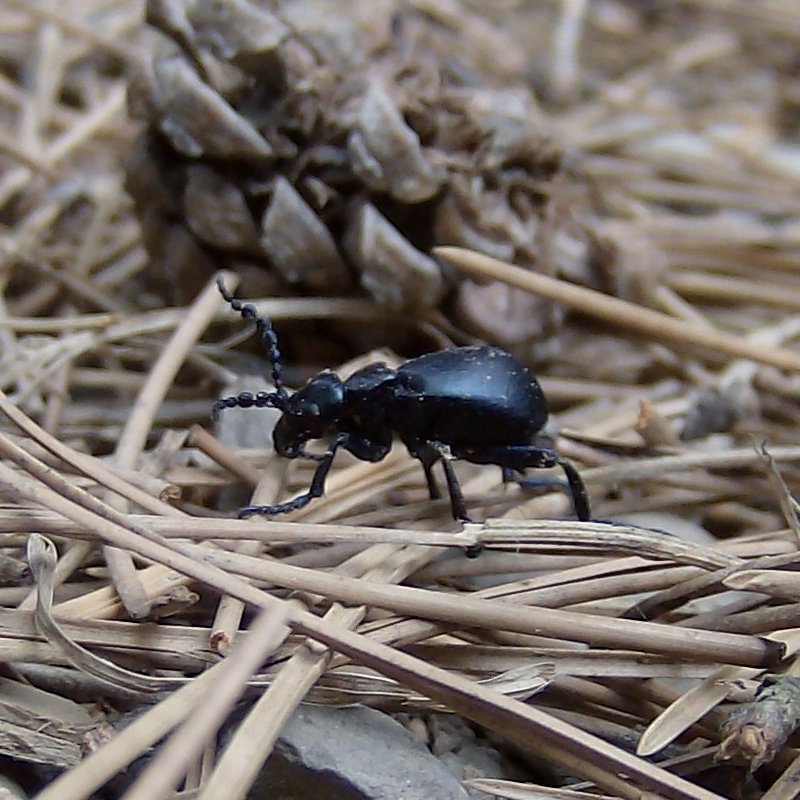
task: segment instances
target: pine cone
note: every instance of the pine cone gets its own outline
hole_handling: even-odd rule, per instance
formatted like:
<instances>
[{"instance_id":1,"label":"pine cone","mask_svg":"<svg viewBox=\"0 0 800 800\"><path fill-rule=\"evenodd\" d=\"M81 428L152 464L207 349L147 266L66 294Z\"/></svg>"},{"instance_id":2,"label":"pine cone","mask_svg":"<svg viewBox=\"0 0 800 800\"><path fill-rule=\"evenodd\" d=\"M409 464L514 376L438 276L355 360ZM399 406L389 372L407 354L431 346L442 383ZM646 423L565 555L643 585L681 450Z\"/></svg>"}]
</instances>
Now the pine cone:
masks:
<instances>
[{"instance_id":1,"label":"pine cone","mask_svg":"<svg viewBox=\"0 0 800 800\"><path fill-rule=\"evenodd\" d=\"M370 4L367 15L356 6L343 18L340 4L316 0L256 4L240 0L150 0L147 16L157 38L145 66L130 84L130 110L146 124L129 159L128 182L140 216L156 274L173 290L190 294L214 268L258 266L279 277L281 282L322 294L357 293L357 284L377 301L395 308L436 306L456 280L426 253L434 244L459 244L550 272L559 270L558 238L567 234L548 225L548 185L562 176L560 152L547 138L544 119L524 85L491 91L453 66L453 43L446 30L410 12L403 18L392 1ZM467 282L459 284L460 306L479 333L498 340L494 310L509 304L509 300ZM511 303L524 320L510 338L536 338L560 319L549 305L523 294ZM580 261L588 259L588 244L577 237Z\"/></svg>"}]
</instances>

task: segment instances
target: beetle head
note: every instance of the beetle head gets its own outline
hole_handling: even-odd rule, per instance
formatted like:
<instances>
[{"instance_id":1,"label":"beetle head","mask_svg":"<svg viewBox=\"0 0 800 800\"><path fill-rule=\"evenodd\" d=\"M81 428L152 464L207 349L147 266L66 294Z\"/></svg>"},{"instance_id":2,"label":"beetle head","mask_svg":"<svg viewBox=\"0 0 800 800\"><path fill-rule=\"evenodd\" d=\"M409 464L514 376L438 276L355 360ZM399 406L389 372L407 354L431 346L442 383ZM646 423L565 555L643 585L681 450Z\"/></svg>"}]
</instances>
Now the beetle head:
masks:
<instances>
[{"instance_id":1,"label":"beetle head","mask_svg":"<svg viewBox=\"0 0 800 800\"><path fill-rule=\"evenodd\" d=\"M285 457L295 458L302 454L304 445L307 441L325 436L336 423L342 409L344 394L342 380L332 372L326 370L308 381L302 388L287 398L282 407L283 414L274 428L273 439L276 452Z\"/></svg>"}]
</instances>

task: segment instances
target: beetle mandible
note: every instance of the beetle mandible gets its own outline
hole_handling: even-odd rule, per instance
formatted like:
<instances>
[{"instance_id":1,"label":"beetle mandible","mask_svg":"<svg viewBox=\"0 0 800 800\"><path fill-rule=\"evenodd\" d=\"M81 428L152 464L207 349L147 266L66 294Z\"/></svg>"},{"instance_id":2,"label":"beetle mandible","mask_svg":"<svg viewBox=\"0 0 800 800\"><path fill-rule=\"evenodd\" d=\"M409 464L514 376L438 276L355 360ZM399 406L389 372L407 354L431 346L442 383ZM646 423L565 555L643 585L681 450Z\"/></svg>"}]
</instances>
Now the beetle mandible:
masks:
<instances>
[{"instance_id":1,"label":"beetle mandible","mask_svg":"<svg viewBox=\"0 0 800 800\"><path fill-rule=\"evenodd\" d=\"M499 465L507 478L528 468L561 467L566 476L576 514L579 520L590 520L588 495L577 469L551 449L531 444L548 419L546 399L536 379L512 355L494 346L466 346L426 354L402 363L396 370L377 362L360 369L344 381L327 369L290 395L282 380L281 358L276 335L269 320L258 315L254 306L236 300L219 277L216 284L225 301L246 320L254 321L269 356L274 392L243 393L218 400L212 408L213 418L226 408L272 407L283 412L272 433L276 453L288 458L310 457L319 461L307 492L286 502L269 505L251 505L240 509L239 516L284 514L300 508L324 493L325 481L338 449L342 448L363 461L378 462L389 453L395 432L413 457L421 461L431 499L441 497L432 470L437 461L442 463L454 519L470 522L452 460ZM324 455L315 456L304 451L307 441L328 436L333 437Z\"/></svg>"}]
</instances>

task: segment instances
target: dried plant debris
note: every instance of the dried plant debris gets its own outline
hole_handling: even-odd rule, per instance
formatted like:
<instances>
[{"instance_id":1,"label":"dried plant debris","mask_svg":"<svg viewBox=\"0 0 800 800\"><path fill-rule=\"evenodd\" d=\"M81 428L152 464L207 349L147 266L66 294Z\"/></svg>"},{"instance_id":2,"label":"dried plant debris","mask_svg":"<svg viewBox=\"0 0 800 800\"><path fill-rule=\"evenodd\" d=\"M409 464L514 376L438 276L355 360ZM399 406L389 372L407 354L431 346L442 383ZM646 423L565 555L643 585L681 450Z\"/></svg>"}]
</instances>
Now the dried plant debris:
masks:
<instances>
[{"instance_id":1,"label":"dried plant debris","mask_svg":"<svg viewBox=\"0 0 800 800\"><path fill-rule=\"evenodd\" d=\"M0 768L39 800L244 798L292 718L316 717L308 742L327 773L335 739L377 796L396 796L410 764L427 764L460 796L464 785L500 796L779 800L796 795L796 681L800 615L795 497L800 493L800 277L800 77L800 5L789 0L523 3L509 0L380 0L362 4L314 0L60 0L8 0L0 11L0 606ZM365 365L483 339L510 349L535 370L552 411L545 438L580 470L600 522L571 520L568 498L545 472L542 487L503 483L500 469L455 463L474 525L454 524L447 500L430 500L423 472L400 446L375 465L338 455L321 498L288 518L238 520L238 506L279 503L308 489L316 463L276 457L270 437L276 411L233 410L213 429L208 412L219 395L272 387L264 356L236 352L253 328L234 326L209 276L224 267L226 284L275 322L288 389L329 366L344 377ZM377 731L391 726L399 718L418 744L395 725L384 760ZM480 543L481 558L465 559L463 548Z\"/></svg>"},{"instance_id":2,"label":"dried plant debris","mask_svg":"<svg viewBox=\"0 0 800 800\"><path fill-rule=\"evenodd\" d=\"M454 278L425 253L436 243L477 247L547 272L582 272L592 255L591 238L574 213L566 218L555 212L549 188L562 172L561 155L528 88L490 90L473 76L460 75L449 67L449 42L430 40L431 25L420 27L416 12L385 2L370 5L370 15L342 15L339 7L324 0L278 3L270 7L241 2L149 2L148 21L159 33L130 89L130 110L146 123L128 166L128 186L135 199L153 261L166 283L183 291L183 273L196 274L199 251L207 268L246 263L274 269L288 285L322 293L351 293L356 282L379 303L399 309L437 306ZM560 317L546 305L536 317L550 322L526 325L523 306L513 317L507 344L526 343L556 329ZM487 330L480 311L466 300L462 314L477 332ZM473 295L478 288L466 281L464 291ZM506 302L519 304L517 289Z\"/></svg>"}]
</instances>

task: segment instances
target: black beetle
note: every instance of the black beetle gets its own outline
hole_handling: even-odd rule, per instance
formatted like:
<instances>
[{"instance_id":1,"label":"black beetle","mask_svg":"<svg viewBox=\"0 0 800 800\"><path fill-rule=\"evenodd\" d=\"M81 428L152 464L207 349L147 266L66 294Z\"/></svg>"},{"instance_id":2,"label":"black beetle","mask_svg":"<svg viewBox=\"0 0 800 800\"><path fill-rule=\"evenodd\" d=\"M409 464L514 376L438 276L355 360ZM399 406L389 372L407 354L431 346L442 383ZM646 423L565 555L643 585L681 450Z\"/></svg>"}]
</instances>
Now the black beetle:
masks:
<instances>
[{"instance_id":1,"label":"black beetle","mask_svg":"<svg viewBox=\"0 0 800 800\"><path fill-rule=\"evenodd\" d=\"M527 468L548 468L560 465L565 473L578 519L590 520L589 501L584 485L576 469L553 450L530 443L548 420L547 404L540 386L526 368L504 350L490 346L467 346L431 353L409 360L393 370L383 363L370 364L343 381L329 369L310 379L302 388L290 395L283 384L277 337L269 321L258 315L254 307L233 298L220 278L216 283L224 299L245 319L254 321L265 345L272 368L274 392L244 393L218 400L213 407L214 418L225 408L273 407L283 412L273 431L275 451L286 458L309 457L319 461L308 491L289 501L272 505L253 505L242 508L238 516L271 515L294 511L323 495L325 481L337 450L342 447L363 461L378 462L389 453L396 432L412 456L422 463L431 499L440 496L431 468L441 460L448 487L453 517L466 523L469 519L461 490L451 462L457 458L478 464L493 464L502 467L506 478ZM303 449L308 440L334 436L324 455L314 457Z\"/></svg>"}]
</instances>

